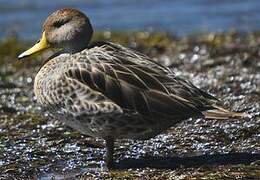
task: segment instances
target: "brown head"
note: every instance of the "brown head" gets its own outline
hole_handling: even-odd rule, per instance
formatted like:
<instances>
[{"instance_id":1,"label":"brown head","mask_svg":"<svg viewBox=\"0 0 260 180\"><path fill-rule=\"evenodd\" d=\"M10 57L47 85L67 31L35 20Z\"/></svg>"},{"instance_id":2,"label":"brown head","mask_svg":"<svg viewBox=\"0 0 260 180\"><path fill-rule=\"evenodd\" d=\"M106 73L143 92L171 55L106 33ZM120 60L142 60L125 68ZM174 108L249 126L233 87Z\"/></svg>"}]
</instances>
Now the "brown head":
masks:
<instances>
[{"instance_id":1,"label":"brown head","mask_svg":"<svg viewBox=\"0 0 260 180\"><path fill-rule=\"evenodd\" d=\"M29 56L35 53L43 50L49 48L58 48L63 50L64 52L71 53L79 52L87 47L89 42L91 39L93 32L93 30L88 17L84 14L78 10L69 8L58 10L51 14L45 21L43 25L43 31L41 39L31 48L17 57L20 59Z\"/></svg>"}]
</instances>

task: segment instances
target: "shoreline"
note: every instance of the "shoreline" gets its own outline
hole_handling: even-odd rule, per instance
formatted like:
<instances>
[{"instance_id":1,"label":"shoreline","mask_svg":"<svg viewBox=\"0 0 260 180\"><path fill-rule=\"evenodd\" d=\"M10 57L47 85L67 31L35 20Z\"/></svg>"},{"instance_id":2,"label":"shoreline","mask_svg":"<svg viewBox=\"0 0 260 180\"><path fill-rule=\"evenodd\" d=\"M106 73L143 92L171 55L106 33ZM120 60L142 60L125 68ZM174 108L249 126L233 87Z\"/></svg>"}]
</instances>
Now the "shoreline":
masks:
<instances>
[{"instance_id":1,"label":"shoreline","mask_svg":"<svg viewBox=\"0 0 260 180\"><path fill-rule=\"evenodd\" d=\"M104 167L102 158L105 152L102 140L85 136L65 126L51 117L47 112L42 113L34 98L33 91L33 78L47 55L31 58L24 61L18 61L16 57L21 52L34 43L11 39L0 42L0 170L0 179L62 178L109 178L148 179L152 178L163 179L216 179L229 178L256 179L260 177L260 148L259 144L260 90L259 86L260 80L259 72L260 68L260 32L251 33L242 35L235 32L220 34L197 34L192 36L180 38L172 36L166 33L158 33L150 34L145 32L111 33L97 33L94 39L110 40L135 49L147 55L170 68L178 75L186 77L199 87L219 98L228 107L234 111L245 111L253 115L248 119L240 120L232 119L225 121L198 119L189 119L178 124L167 131L147 141L120 140L116 146L116 155L118 170L109 172Z\"/></svg>"}]
</instances>

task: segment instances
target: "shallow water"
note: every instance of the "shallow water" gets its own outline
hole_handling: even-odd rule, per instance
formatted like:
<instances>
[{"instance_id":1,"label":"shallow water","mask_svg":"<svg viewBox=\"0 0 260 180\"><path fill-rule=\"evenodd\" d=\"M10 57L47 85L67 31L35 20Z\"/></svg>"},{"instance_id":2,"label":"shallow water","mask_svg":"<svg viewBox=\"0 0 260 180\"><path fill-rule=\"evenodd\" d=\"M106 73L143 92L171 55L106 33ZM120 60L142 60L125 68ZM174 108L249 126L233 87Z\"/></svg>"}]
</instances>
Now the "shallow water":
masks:
<instances>
[{"instance_id":1,"label":"shallow water","mask_svg":"<svg viewBox=\"0 0 260 180\"><path fill-rule=\"evenodd\" d=\"M260 177L260 134L260 97L259 52L258 48L260 40L260 36L252 34L242 36L235 34L216 35L212 34L200 35L193 37L177 39L166 38L161 42L168 42L168 44L155 46L147 45L143 46L140 42L149 42L145 37L153 36L148 33L141 33L131 36L132 41L127 42L130 46L134 44L136 48L150 55L160 62L170 67L178 74L191 79L193 83L220 98L227 106L236 111L245 111L251 114L250 118L239 120L235 119L226 121L222 121L199 119L189 119L172 128L168 131L146 141L121 140L116 142L116 153L117 171L108 171L103 160L105 150L102 139L96 139L84 136L63 125L57 121L46 112L42 112L41 108L36 103L32 92L33 78L39 66L29 61L26 65L16 68L3 65L0 72L0 179L21 178L25 179L29 178L48 179L55 177L56 179L82 177L89 178L141 178L145 179L156 178L172 178L187 179L192 177L201 178L255 178Z\"/></svg>"},{"instance_id":2,"label":"shallow water","mask_svg":"<svg viewBox=\"0 0 260 180\"><path fill-rule=\"evenodd\" d=\"M117 0L65 0L32 0L0 0L0 39L8 35L17 33L22 39L37 39L41 31L41 25L48 14L57 9L64 7L74 7L82 10L90 16L95 29L100 30L149 30L173 32L179 35L184 35L191 32L196 32L207 31L211 32L224 31L234 28L240 31L251 31L260 29L260 0L249 0L251 1L239 0L234 1L222 0L215 1L209 0L188 0L180 1L164 0L160 1L154 0L127 0L123 1Z\"/></svg>"}]
</instances>

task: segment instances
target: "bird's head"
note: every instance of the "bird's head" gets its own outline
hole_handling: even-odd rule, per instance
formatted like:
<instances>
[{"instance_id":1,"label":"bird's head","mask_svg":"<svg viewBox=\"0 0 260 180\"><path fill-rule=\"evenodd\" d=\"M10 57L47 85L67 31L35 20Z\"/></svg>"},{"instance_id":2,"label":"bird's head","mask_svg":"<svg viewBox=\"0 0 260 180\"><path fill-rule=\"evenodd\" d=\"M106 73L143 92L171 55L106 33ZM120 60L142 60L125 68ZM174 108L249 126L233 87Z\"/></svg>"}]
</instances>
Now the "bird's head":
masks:
<instances>
[{"instance_id":1,"label":"bird's head","mask_svg":"<svg viewBox=\"0 0 260 180\"><path fill-rule=\"evenodd\" d=\"M67 8L58 10L51 14L45 21L43 25L43 30L41 38L34 46L29 49L18 56L19 59L21 59L32 55L36 53L44 50L50 48L54 48L61 49L67 53L75 53L80 51L86 48L88 44L91 39L93 32L92 25L91 25L88 17L83 13L75 9Z\"/></svg>"}]
</instances>

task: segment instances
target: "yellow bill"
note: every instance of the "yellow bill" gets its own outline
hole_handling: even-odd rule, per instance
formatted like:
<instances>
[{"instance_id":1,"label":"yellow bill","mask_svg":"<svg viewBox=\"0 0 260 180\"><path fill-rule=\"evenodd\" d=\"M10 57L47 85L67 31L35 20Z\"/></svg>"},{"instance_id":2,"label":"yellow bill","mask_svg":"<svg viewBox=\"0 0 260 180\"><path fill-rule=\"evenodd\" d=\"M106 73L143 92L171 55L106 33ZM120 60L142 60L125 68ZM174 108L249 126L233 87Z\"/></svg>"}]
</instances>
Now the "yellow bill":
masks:
<instances>
[{"instance_id":1,"label":"yellow bill","mask_svg":"<svg viewBox=\"0 0 260 180\"><path fill-rule=\"evenodd\" d=\"M43 31L42 36L39 42L38 42L32 47L18 56L18 59L21 59L32 55L36 53L44 50L50 47L49 46L49 45L46 39L45 32L44 33Z\"/></svg>"}]
</instances>

